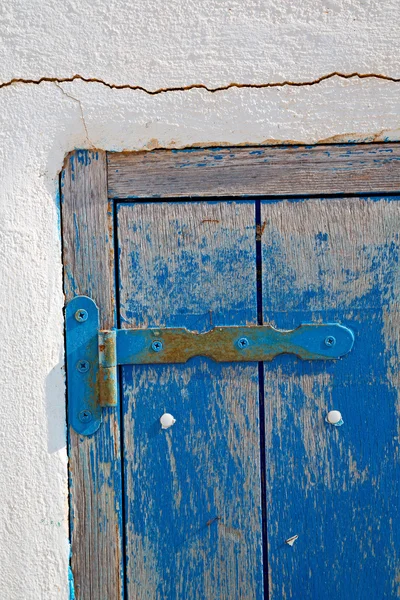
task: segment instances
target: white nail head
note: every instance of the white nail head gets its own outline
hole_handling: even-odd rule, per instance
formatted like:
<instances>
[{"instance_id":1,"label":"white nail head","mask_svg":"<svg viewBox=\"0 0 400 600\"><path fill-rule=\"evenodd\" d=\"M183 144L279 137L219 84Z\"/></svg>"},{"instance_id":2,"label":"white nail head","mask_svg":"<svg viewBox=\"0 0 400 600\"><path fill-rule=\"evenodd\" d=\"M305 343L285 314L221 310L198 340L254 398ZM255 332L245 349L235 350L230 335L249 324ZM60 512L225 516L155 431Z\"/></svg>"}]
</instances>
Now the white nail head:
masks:
<instances>
[{"instance_id":1,"label":"white nail head","mask_svg":"<svg viewBox=\"0 0 400 600\"><path fill-rule=\"evenodd\" d=\"M168 413L165 413L161 416L160 421L162 429L167 429L171 427L176 421L176 420L172 415Z\"/></svg>"},{"instance_id":2,"label":"white nail head","mask_svg":"<svg viewBox=\"0 0 400 600\"><path fill-rule=\"evenodd\" d=\"M298 538L299 536L297 535L295 535L285 540L285 543L291 546L292 547L294 543Z\"/></svg>"},{"instance_id":3,"label":"white nail head","mask_svg":"<svg viewBox=\"0 0 400 600\"><path fill-rule=\"evenodd\" d=\"M328 412L326 419L327 422L337 427L343 425L344 422L341 415L340 411L336 410L332 410Z\"/></svg>"}]
</instances>

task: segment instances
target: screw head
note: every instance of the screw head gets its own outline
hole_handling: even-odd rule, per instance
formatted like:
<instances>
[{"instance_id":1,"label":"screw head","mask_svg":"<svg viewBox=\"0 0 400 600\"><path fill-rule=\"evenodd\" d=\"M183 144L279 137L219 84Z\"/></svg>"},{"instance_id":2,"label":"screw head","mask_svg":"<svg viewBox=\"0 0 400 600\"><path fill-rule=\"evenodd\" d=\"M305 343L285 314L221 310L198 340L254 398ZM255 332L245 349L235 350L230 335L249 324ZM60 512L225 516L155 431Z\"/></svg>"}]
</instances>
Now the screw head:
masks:
<instances>
[{"instance_id":1,"label":"screw head","mask_svg":"<svg viewBox=\"0 0 400 600\"><path fill-rule=\"evenodd\" d=\"M237 345L240 350L244 349L249 346L249 341L247 338L243 337L237 341Z\"/></svg>"},{"instance_id":2,"label":"screw head","mask_svg":"<svg viewBox=\"0 0 400 600\"><path fill-rule=\"evenodd\" d=\"M75 319L79 322L85 322L88 318L88 312L84 309L78 309L75 313Z\"/></svg>"},{"instance_id":3,"label":"screw head","mask_svg":"<svg viewBox=\"0 0 400 600\"><path fill-rule=\"evenodd\" d=\"M332 347L336 344L336 340L334 336L330 335L325 338L324 342L327 347Z\"/></svg>"},{"instance_id":4,"label":"screw head","mask_svg":"<svg viewBox=\"0 0 400 600\"><path fill-rule=\"evenodd\" d=\"M84 373L85 373L89 371L90 365L89 361L83 359L78 361L76 367L79 372Z\"/></svg>"},{"instance_id":5,"label":"screw head","mask_svg":"<svg viewBox=\"0 0 400 600\"><path fill-rule=\"evenodd\" d=\"M81 411L80 412L78 416L79 420L83 423L87 423L91 421L92 419L92 414L90 410L86 409Z\"/></svg>"},{"instance_id":6,"label":"screw head","mask_svg":"<svg viewBox=\"0 0 400 600\"><path fill-rule=\"evenodd\" d=\"M160 340L154 340L151 345L151 347L153 351L158 352L162 351L163 347L163 342Z\"/></svg>"}]
</instances>

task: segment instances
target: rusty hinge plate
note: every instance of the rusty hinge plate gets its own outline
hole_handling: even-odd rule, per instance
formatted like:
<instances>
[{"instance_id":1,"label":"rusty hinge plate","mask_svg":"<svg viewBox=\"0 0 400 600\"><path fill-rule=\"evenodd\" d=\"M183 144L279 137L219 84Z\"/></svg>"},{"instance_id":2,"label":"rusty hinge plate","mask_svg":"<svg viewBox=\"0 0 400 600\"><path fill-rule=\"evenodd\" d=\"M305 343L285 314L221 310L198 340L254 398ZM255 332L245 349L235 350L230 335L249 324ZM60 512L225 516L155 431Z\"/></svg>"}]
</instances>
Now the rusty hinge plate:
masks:
<instances>
[{"instance_id":1,"label":"rusty hinge plate","mask_svg":"<svg viewBox=\"0 0 400 600\"><path fill-rule=\"evenodd\" d=\"M278 330L269 325L217 327L205 333L192 332L184 328L155 328L100 331L98 309L93 300L84 296L78 296L69 302L66 309L67 365L69 409L69 421L73 428L81 434L93 433L101 424L101 407L117 405L117 365L163 364L184 363L195 356L203 356L218 362L251 362L270 361L279 354L293 354L304 360L326 360L339 359L353 348L354 336L351 330L339 323L307 323L289 331Z\"/></svg>"}]
</instances>

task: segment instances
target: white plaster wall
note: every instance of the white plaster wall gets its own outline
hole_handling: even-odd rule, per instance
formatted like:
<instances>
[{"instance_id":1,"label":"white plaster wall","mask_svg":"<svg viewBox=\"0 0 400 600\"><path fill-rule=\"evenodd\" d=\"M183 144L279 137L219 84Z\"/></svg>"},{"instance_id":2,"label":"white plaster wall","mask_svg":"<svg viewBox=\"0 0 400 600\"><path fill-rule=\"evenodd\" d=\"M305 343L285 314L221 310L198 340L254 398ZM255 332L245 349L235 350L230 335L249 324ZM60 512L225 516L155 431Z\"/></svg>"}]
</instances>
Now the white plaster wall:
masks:
<instances>
[{"instance_id":1,"label":"white plaster wall","mask_svg":"<svg viewBox=\"0 0 400 600\"><path fill-rule=\"evenodd\" d=\"M4 600L65 600L68 596L68 531L63 356L62 277L57 186L64 155L72 149L94 147L113 150L221 144L339 141L399 140L400 132L400 71L398 38L400 4L395 0L192 0L128 2L124 0L14 0L0 4L0 197L0 300L1 316L0 373L0 597ZM212 93L200 88L151 94L142 90L113 88L105 85L140 86L150 91L203 84L213 89L234 83L246 85ZM332 76L333 72L369 74L368 78ZM303 86L289 85L269 86L283 81L317 83ZM77 75L100 82L67 81Z\"/></svg>"}]
</instances>

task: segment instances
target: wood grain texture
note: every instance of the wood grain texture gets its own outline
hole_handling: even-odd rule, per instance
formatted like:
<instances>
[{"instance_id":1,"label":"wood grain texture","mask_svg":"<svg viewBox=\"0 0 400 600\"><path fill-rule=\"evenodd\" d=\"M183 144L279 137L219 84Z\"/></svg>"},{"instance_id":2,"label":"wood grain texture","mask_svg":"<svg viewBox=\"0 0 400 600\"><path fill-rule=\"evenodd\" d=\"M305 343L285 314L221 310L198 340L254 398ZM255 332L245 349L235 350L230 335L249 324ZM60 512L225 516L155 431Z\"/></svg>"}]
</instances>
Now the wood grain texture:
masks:
<instances>
[{"instance_id":1,"label":"wood grain texture","mask_svg":"<svg viewBox=\"0 0 400 600\"><path fill-rule=\"evenodd\" d=\"M125 480L126 488L128 597L137 600L179 600L183 598L211 600L262 600L263 592L258 374L257 364L217 364L210 360L195 357L184 365L123 366ZM255 209L252 202L222 203L200 202L192 205L177 203L121 204L118 214L121 314L124 327L183 326L191 330L204 331L219 325L256 323ZM170 429L162 432L159 420L163 412L171 412L178 422Z\"/></svg>"},{"instance_id":2,"label":"wood grain texture","mask_svg":"<svg viewBox=\"0 0 400 600\"><path fill-rule=\"evenodd\" d=\"M102 426L92 437L79 436L70 427L69 436L70 502L72 533L71 564L75 582L76 600L117 600L122 598L121 585L122 560L121 541L121 478L118 411L104 409ZM64 281L66 301L79 294L87 295L94 299L100 310L101 328L111 328L115 324L112 212L107 200L107 180L105 152L76 151L68 157L61 178Z\"/></svg>"},{"instance_id":3,"label":"wood grain texture","mask_svg":"<svg viewBox=\"0 0 400 600\"><path fill-rule=\"evenodd\" d=\"M263 320L288 329L306 321L338 321L352 328L356 336L354 350L340 361L306 363L285 355L265 366L266 446L270 591L272 600L305 598L332 599L396 598L400 596L399 544L400 529L399 474L399 428L400 268L400 205L395 198L369 199L318 200L262 202ZM330 409L342 411L344 426L336 428L324 421ZM283 542L296 533L299 537L292 548Z\"/></svg>"},{"instance_id":4,"label":"wood grain texture","mask_svg":"<svg viewBox=\"0 0 400 600\"><path fill-rule=\"evenodd\" d=\"M196 149L173 151L159 150L141 153L108 153L109 198L141 198L215 196L237 197L248 195L276 196L395 192L400 191L400 144L366 144L362 145L297 147L253 147Z\"/></svg>"}]
</instances>

